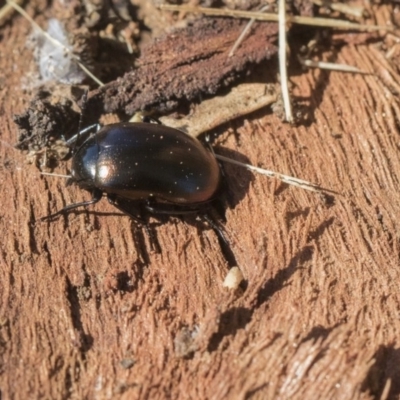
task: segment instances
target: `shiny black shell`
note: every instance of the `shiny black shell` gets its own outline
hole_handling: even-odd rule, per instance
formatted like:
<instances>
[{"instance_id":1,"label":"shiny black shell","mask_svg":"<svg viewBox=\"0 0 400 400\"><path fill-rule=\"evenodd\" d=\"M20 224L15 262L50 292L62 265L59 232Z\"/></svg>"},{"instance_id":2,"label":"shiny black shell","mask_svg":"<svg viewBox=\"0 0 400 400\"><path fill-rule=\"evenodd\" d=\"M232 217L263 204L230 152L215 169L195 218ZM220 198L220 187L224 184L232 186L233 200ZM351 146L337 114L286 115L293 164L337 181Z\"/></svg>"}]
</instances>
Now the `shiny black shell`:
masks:
<instances>
[{"instance_id":1,"label":"shiny black shell","mask_svg":"<svg viewBox=\"0 0 400 400\"><path fill-rule=\"evenodd\" d=\"M155 203L159 202L185 206L193 206L211 201L217 196L221 183L221 172L220 167L214 155L198 140L176 129L161 125L149 123L119 123L105 126L81 144L74 153L72 161L72 180L82 188L89 190L97 189L104 193L111 194L123 199L134 200L143 200L150 199Z\"/></svg>"}]
</instances>

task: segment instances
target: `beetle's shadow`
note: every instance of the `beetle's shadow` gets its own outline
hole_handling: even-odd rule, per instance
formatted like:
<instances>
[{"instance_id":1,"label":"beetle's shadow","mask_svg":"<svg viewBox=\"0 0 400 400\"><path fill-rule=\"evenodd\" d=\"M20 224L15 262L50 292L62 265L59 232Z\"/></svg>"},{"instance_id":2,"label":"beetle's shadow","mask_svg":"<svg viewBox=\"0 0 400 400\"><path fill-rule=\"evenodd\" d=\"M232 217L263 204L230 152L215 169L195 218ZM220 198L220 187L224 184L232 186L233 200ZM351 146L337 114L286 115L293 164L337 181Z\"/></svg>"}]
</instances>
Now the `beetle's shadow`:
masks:
<instances>
[{"instance_id":1,"label":"beetle's shadow","mask_svg":"<svg viewBox=\"0 0 400 400\"><path fill-rule=\"evenodd\" d=\"M221 200L225 202L228 207L232 209L236 207L245 196L247 194L250 183L254 180L254 174L243 166L235 165L231 163L223 161L219 161L222 170L224 175L222 192L221 196ZM233 150L222 147L215 147L215 153L217 154L241 163L246 164L250 163L249 159L243 154Z\"/></svg>"}]
</instances>

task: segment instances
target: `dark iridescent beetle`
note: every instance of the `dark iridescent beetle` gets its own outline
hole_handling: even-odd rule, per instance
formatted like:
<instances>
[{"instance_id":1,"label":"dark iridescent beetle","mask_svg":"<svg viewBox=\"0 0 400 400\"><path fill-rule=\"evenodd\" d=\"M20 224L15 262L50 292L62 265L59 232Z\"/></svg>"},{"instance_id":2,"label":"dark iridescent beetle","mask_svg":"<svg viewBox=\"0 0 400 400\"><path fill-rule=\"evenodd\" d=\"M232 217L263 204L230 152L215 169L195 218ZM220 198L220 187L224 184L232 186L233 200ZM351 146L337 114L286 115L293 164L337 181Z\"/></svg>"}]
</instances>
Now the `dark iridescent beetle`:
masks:
<instances>
[{"instance_id":1,"label":"dark iridescent beetle","mask_svg":"<svg viewBox=\"0 0 400 400\"><path fill-rule=\"evenodd\" d=\"M109 202L121 211L140 223L146 225L144 217L145 213L172 215L182 215L202 212L203 217L217 233L221 241L228 243L219 225L205 211L212 201L218 198L222 185L222 174L220 166L211 150L206 148L199 140L181 131L160 124L143 123L118 123L105 126L82 141L83 136L91 127L86 129L66 143L70 145L74 144L70 183L75 183L81 188L92 192L92 200L71 204L42 219L49 219L79 207L85 207L98 202L105 193Z\"/></svg>"},{"instance_id":2,"label":"dark iridescent beetle","mask_svg":"<svg viewBox=\"0 0 400 400\"><path fill-rule=\"evenodd\" d=\"M123 206L125 202L137 202L149 212L157 214L184 214L197 212L206 204L215 199L221 186L221 172L220 167L213 153L205 148L200 141L176 129L152 123L118 123L103 127L97 133L92 135L73 151L70 183L75 183L81 188L92 192L92 200L85 202L72 204L45 218L50 218L75 208L94 204L100 200L105 192L110 203L135 219L140 219Z\"/></svg>"}]
</instances>

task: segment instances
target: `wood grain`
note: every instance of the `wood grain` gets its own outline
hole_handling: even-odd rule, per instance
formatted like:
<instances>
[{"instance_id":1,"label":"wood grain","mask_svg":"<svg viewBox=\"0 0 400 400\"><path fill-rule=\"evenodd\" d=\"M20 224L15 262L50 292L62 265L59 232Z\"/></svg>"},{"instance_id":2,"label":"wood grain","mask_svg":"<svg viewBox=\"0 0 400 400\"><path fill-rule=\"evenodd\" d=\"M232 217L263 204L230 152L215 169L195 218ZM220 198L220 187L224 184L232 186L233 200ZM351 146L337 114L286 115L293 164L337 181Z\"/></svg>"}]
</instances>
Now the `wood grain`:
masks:
<instances>
[{"instance_id":1,"label":"wood grain","mask_svg":"<svg viewBox=\"0 0 400 400\"><path fill-rule=\"evenodd\" d=\"M230 165L226 166L234 207L226 209L227 228L239 266L248 284L242 297L232 294L221 286L228 270L215 234L195 221L172 220L154 228L163 252L145 257L138 251L130 220L122 215L102 215L115 212L105 201L96 205L90 213L83 211L51 223L32 224L34 220L69 203L84 200L88 195L55 179L41 177L34 166L25 164L25 156L10 147L17 139L11 116L26 107L30 95L21 89L21 79L28 74L30 53L24 45L30 26L19 18L2 28L0 144L0 232L0 389L4 398L116 398L277 399L332 398L343 399L400 398L399 235L400 204L399 199L400 165L399 153L400 83L397 65L385 57L384 42L343 46L335 54L335 62L346 63L374 73L368 76L319 71L292 71L295 97L308 107L309 121L295 128L283 123L267 110L254 114L251 119L231 122L219 139L221 153L247 157L252 163L317 183L341 193L330 202L319 196L254 175ZM392 9L387 4L375 10L377 20L387 18ZM190 357L182 357L184 346L191 346Z\"/></svg>"}]
</instances>

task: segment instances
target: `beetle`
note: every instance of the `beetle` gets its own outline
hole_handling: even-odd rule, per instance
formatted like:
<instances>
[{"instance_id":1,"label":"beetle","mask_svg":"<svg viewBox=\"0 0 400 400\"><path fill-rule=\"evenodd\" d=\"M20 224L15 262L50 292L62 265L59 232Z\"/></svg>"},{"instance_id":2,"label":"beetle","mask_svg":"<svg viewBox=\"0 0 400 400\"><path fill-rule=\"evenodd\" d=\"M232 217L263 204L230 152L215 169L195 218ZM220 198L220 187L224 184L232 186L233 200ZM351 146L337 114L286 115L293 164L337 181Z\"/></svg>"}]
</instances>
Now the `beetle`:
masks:
<instances>
[{"instance_id":1,"label":"beetle","mask_svg":"<svg viewBox=\"0 0 400 400\"><path fill-rule=\"evenodd\" d=\"M229 247L228 241L221 227L208 212L214 200L218 199L223 191L223 172L211 148L207 149L199 140L177 129L155 123L138 122L134 123L117 123L98 128L97 132L82 140L83 134L87 134L94 126L88 127L67 142L70 147L73 143L71 175L67 184L73 183L92 193L92 200L70 204L55 213L45 216L42 220L50 219L80 207L86 207L100 201L104 194L112 205L145 227L148 233L145 216L149 214L162 214L170 216L200 213L218 235L219 239Z\"/></svg>"}]
</instances>

